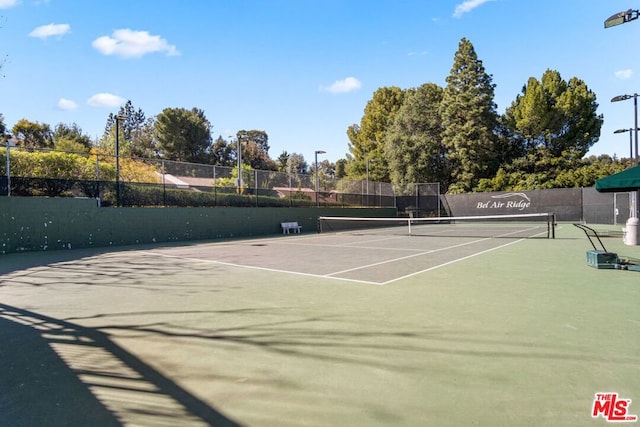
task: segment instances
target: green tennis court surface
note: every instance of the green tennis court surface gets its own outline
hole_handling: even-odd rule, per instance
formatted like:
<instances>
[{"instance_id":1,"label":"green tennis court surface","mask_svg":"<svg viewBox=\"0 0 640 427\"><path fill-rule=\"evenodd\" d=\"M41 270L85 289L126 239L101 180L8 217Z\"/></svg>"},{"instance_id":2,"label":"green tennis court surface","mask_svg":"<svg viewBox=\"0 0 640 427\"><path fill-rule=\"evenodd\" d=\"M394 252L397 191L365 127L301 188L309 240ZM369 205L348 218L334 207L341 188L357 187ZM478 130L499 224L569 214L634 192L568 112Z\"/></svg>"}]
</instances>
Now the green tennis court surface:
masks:
<instances>
[{"instance_id":1,"label":"green tennis court surface","mask_svg":"<svg viewBox=\"0 0 640 427\"><path fill-rule=\"evenodd\" d=\"M592 248L581 230L565 224L558 226L556 239L509 236L408 236L400 234L332 233L181 245L162 245L104 250L14 254L0 256L0 425L180 425L321 426L354 425L406 426L515 425L595 426L610 425L602 416L591 418L595 393L611 392L631 401L628 414L640 415L640 273L593 269L586 265L585 252ZM623 245L620 238L606 238L608 250L638 258L640 249Z\"/></svg>"}]
</instances>

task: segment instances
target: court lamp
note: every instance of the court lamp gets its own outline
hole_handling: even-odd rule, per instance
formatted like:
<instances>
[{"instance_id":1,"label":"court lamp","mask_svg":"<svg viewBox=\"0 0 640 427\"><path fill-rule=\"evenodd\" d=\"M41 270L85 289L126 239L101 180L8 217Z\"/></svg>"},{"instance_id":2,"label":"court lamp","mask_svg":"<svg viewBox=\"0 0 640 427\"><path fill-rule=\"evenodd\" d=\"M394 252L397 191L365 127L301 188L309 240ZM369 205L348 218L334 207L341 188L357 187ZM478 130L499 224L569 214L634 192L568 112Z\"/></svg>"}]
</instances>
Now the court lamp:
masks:
<instances>
[{"instance_id":1,"label":"court lamp","mask_svg":"<svg viewBox=\"0 0 640 427\"><path fill-rule=\"evenodd\" d=\"M628 10L617 13L608 18L604 22L604 27L607 28L619 25L638 19L640 15L640 11L636 10L628 9Z\"/></svg>"},{"instance_id":2,"label":"court lamp","mask_svg":"<svg viewBox=\"0 0 640 427\"><path fill-rule=\"evenodd\" d=\"M611 99L611 102L616 102L628 100L632 98L634 99L634 124L635 124L634 128L629 129L630 133L633 129L634 132L635 142L634 146L635 156L632 154L633 159L636 166L638 165L638 107L637 102L638 94L630 95L627 94L623 95L616 96ZM614 131L617 133L619 131Z\"/></svg>"},{"instance_id":3,"label":"court lamp","mask_svg":"<svg viewBox=\"0 0 640 427\"><path fill-rule=\"evenodd\" d=\"M617 134L629 132L629 146L630 160L634 160L633 147L633 128L629 128L627 129L618 129L614 131L614 134Z\"/></svg>"},{"instance_id":4,"label":"court lamp","mask_svg":"<svg viewBox=\"0 0 640 427\"><path fill-rule=\"evenodd\" d=\"M123 115L116 115L115 118L116 131L115 142L116 169L116 206L120 207L120 186L119 165L119 124L121 120L124 121L127 117Z\"/></svg>"},{"instance_id":5,"label":"court lamp","mask_svg":"<svg viewBox=\"0 0 640 427\"><path fill-rule=\"evenodd\" d=\"M320 150L316 150L315 153L315 195L316 207L319 207L318 196L319 187L318 164L318 154L325 154L326 152L327 151Z\"/></svg>"}]
</instances>

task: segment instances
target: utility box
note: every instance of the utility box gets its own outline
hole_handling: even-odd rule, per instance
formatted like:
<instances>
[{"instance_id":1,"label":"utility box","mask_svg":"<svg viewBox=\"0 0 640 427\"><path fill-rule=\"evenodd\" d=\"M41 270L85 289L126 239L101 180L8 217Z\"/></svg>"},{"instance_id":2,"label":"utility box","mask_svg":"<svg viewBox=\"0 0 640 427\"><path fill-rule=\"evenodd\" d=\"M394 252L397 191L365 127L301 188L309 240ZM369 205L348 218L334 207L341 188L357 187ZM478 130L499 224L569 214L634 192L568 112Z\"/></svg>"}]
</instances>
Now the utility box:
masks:
<instances>
[{"instance_id":1,"label":"utility box","mask_svg":"<svg viewBox=\"0 0 640 427\"><path fill-rule=\"evenodd\" d=\"M588 266L599 269L618 269L618 258L617 254L598 250L591 250L586 252L587 262Z\"/></svg>"}]
</instances>

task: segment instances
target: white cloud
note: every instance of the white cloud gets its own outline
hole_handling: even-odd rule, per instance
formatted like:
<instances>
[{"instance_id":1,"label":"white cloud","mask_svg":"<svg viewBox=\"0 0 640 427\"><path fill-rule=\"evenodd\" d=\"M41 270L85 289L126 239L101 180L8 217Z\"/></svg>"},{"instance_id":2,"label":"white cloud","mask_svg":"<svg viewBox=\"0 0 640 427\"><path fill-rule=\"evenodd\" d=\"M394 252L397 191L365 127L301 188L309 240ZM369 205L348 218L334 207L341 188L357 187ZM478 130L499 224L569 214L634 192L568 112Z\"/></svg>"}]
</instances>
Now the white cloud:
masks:
<instances>
[{"instance_id":1,"label":"white cloud","mask_svg":"<svg viewBox=\"0 0 640 427\"><path fill-rule=\"evenodd\" d=\"M59 98L57 105L59 109L67 111L70 110L74 110L77 108L77 104L74 101L63 98Z\"/></svg>"},{"instance_id":2,"label":"white cloud","mask_svg":"<svg viewBox=\"0 0 640 427\"><path fill-rule=\"evenodd\" d=\"M125 99L119 96L113 94L107 93L99 93L90 97L87 102L89 106L98 107L108 107L112 108L121 106L125 101Z\"/></svg>"},{"instance_id":3,"label":"white cloud","mask_svg":"<svg viewBox=\"0 0 640 427\"><path fill-rule=\"evenodd\" d=\"M464 14L469 12L478 7L488 2L494 0L467 0L462 3L456 6L456 8L452 16L458 18Z\"/></svg>"},{"instance_id":4,"label":"white cloud","mask_svg":"<svg viewBox=\"0 0 640 427\"><path fill-rule=\"evenodd\" d=\"M351 92L357 90L361 88L361 82L357 78L353 77L348 77L344 79L336 81L331 85L325 87L321 86L320 90L336 94L339 93L344 93Z\"/></svg>"},{"instance_id":5,"label":"white cloud","mask_svg":"<svg viewBox=\"0 0 640 427\"><path fill-rule=\"evenodd\" d=\"M615 77L619 79L624 80L631 78L633 73L631 69L626 69L624 70L620 70L615 72Z\"/></svg>"},{"instance_id":6,"label":"white cloud","mask_svg":"<svg viewBox=\"0 0 640 427\"><path fill-rule=\"evenodd\" d=\"M0 9L7 9L15 6L21 2L18 0L0 0Z\"/></svg>"},{"instance_id":7,"label":"white cloud","mask_svg":"<svg viewBox=\"0 0 640 427\"><path fill-rule=\"evenodd\" d=\"M62 36L70 32L70 24L52 24L47 25L39 26L29 33L29 36L38 38L45 39L52 36Z\"/></svg>"},{"instance_id":8,"label":"white cloud","mask_svg":"<svg viewBox=\"0 0 640 427\"><path fill-rule=\"evenodd\" d=\"M114 31L111 37L107 36L103 36L98 38L92 42L92 46L104 55L115 55L127 58L137 58L149 53L164 52L169 56L181 55L174 45L170 45L166 40L156 35L151 35L146 31L135 31L128 29L120 29Z\"/></svg>"}]
</instances>

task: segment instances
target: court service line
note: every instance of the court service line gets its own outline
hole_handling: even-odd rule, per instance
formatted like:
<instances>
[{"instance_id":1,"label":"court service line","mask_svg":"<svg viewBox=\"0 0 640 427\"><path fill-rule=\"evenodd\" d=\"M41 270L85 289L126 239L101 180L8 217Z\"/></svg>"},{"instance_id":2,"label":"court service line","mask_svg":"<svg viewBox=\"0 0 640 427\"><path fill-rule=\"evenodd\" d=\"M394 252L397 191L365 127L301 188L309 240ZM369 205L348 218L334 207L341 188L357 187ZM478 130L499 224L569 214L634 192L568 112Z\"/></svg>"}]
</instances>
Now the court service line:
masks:
<instances>
[{"instance_id":1,"label":"court service line","mask_svg":"<svg viewBox=\"0 0 640 427\"><path fill-rule=\"evenodd\" d=\"M424 273L446 266L490 252L499 249L500 249L523 241L527 239L521 239L511 242L498 246L479 252L463 257L440 264L429 268L412 273L380 283L383 285L386 285L400 280Z\"/></svg>"},{"instance_id":2,"label":"court service line","mask_svg":"<svg viewBox=\"0 0 640 427\"><path fill-rule=\"evenodd\" d=\"M425 251L419 253L391 259L357 267L336 272L330 274L330 276L365 269L376 266L395 262L400 261L411 258L433 253L456 248L492 239L490 238L485 238L481 239L441 248Z\"/></svg>"},{"instance_id":3,"label":"court service line","mask_svg":"<svg viewBox=\"0 0 640 427\"><path fill-rule=\"evenodd\" d=\"M304 243L297 243L293 241L288 242L276 242L284 245L297 246L324 247L329 248L363 249L370 250L400 251L403 252L413 252L422 251L422 249L416 248L391 248L372 246L363 246L365 245L354 246L355 242L350 244L326 244ZM368 243L366 242L358 242L361 243ZM405 238L409 236L405 236Z\"/></svg>"},{"instance_id":4,"label":"court service line","mask_svg":"<svg viewBox=\"0 0 640 427\"><path fill-rule=\"evenodd\" d=\"M489 237L455 245L427 251L392 259L357 267L332 273L329 275L334 275L346 273L359 270L403 260L428 254L447 250L493 239L493 237ZM526 239L519 239L517 241L502 245L462 258L455 260L414 273L382 283L384 285L406 277L410 277L421 272L426 272L439 267L485 253L498 248L505 247L516 242L519 242ZM505 233L496 237L503 237L523 231ZM535 227L528 229L533 231L537 228ZM536 236L544 233L544 232L536 234Z\"/></svg>"},{"instance_id":5,"label":"court service line","mask_svg":"<svg viewBox=\"0 0 640 427\"><path fill-rule=\"evenodd\" d=\"M215 260L208 260L190 257L184 257L175 255L165 254L149 251L140 251L140 253L168 258L178 259L188 261L209 264L215 264L234 267L245 268L255 270L296 275L301 276L319 278L325 278L340 281L344 281L364 284L381 286L384 283L363 280L335 277L328 275L315 274L269 268L232 263Z\"/></svg>"}]
</instances>

